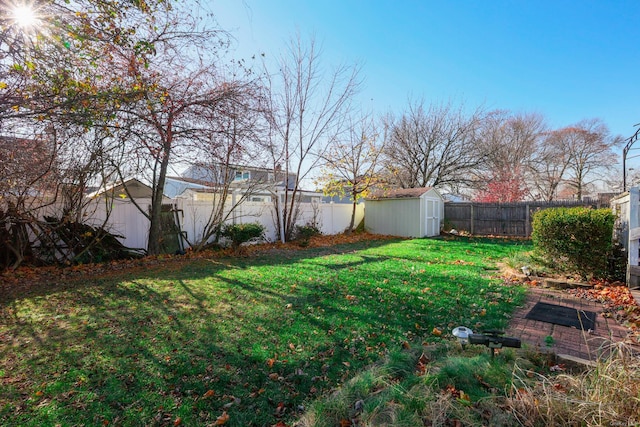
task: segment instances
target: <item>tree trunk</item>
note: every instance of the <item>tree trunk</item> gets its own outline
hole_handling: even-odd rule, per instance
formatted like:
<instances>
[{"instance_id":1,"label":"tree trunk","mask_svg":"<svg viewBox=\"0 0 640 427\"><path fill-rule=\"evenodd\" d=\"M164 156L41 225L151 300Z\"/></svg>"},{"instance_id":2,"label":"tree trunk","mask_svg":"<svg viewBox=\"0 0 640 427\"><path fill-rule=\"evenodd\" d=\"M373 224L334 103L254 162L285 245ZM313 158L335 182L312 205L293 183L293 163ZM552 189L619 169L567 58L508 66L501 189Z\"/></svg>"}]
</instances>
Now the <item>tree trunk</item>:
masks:
<instances>
[{"instance_id":1,"label":"tree trunk","mask_svg":"<svg viewBox=\"0 0 640 427\"><path fill-rule=\"evenodd\" d=\"M149 231L147 251L149 255L158 255L161 251L161 246L160 244L162 235L161 222L161 214L164 189L168 167L170 147L165 146L163 157L161 161L160 170L157 183L153 191L152 198L152 202L150 216L150 226Z\"/></svg>"},{"instance_id":2,"label":"tree trunk","mask_svg":"<svg viewBox=\"0 0 640 427\"><path fill-rule=\"evenodd\" d=\"M346 231L346 234L351 234L353 231L355 223L355 219L356 213L357 203L354 198L354 200L352 204L352 210L350 222L349 226Z\"/></svg>"}]
</instances>

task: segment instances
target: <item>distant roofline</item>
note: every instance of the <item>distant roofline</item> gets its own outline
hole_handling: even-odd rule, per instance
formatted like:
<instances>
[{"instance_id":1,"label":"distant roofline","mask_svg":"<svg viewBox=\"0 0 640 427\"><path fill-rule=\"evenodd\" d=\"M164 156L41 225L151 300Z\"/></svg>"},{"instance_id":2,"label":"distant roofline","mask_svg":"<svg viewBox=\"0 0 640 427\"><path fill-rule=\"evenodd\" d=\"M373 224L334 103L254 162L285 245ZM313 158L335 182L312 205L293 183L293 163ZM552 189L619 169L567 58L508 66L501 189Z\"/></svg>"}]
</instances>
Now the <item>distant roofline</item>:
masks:
<instances>
[{"instance_id":1,"label":"distant roofline","mask_svg":"<svg viewBox=\"0 0 640 427\"><path fill-rule=\"evenodd\" d=\"M396 199L413 198L418 198L434 188L432 187L417 187L419 188L398 189L394 189L380 190L372 193L366 200Z\"/></svg>"}]
</instances>

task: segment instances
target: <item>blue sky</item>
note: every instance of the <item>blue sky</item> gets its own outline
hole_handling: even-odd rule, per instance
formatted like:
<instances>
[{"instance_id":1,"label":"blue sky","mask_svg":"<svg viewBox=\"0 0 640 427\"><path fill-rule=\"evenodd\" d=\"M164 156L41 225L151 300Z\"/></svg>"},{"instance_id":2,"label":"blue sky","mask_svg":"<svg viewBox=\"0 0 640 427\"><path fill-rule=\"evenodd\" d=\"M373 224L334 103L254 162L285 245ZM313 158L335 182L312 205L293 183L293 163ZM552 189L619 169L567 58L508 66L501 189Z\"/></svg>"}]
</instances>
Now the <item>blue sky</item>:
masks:
<instances>
[{"instance_id":1,"label":"blue sky","mask_svg":"<svg viewBox=\"0 0 640 427\"><path fill-rule=\"evenodd\" d=\"M438 1L290 0L211 0L208 7L216 14L219 24L235 37L235 57L248 59L254 54L266 53L267 58L279 55L288 40L299 30L302 36L313 34L323 49L322 61L326 67L346 63L360 64L364 87L359 99L365 110L402 112L409 100L423 98L428 101L464 100L467 107L473 108L482 104L489 109L506 109L518 112L536 112L544 115L551 127L560 128L586 118L601 118L613 132L627 138L635 132L634 125L640 122L640 103L637 96L640 80L640 1L554 1L442 0Z\"/></svg>"}]
</instances>

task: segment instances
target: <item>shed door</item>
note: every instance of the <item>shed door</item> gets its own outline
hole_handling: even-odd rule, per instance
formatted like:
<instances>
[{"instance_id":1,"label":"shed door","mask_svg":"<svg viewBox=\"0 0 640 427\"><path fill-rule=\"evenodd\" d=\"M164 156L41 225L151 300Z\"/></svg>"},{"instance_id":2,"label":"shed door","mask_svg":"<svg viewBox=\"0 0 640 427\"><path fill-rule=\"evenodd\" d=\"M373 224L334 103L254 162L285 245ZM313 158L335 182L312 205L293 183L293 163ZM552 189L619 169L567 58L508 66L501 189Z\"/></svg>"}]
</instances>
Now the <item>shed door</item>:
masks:
<instances>
[{"instance_id":1,"label":"shed door","mask_svg":"<svg viewBox=\"0 0 640 427\"><path fill-rule=\"evenodd\" d=\"M439 234L440 217L439 219L440 206L439 205L440 201L435 199L426 199L426 216L425 214L426 227L425 231L427 236L435 236Z\"/></svg>"}]
</instances>

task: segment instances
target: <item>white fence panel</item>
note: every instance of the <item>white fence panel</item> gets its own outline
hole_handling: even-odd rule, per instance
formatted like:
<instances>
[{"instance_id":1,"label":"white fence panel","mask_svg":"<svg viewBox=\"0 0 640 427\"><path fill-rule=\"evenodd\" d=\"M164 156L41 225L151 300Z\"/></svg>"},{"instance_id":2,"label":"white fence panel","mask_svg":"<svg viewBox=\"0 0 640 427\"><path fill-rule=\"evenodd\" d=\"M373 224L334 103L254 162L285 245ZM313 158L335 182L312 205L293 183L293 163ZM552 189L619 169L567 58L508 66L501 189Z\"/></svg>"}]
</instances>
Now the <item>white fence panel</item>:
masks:
<instances>
[{"instance_id":1,"label":"white fence panel","mask_svg":"<svg viewBox=\"0 0 640 427\"><path fill-rule=\"evenodd\" d=\"M319 217L320 221L320 231L324 234L330 235L337 234L344 232L349 225L351 219L353 206L350 204L337 204L332 203L328 204L321 204ZM364 218L365 205L362 203L356 205L356 212L354 224L355 228Z\"/></svg>"},{"instance_id":2,"label":"white fence panel","mask_svg":"<svg viewBox=\"0 0 640 427\"><path fill-rule=\"evenodd\" d=\"M94 226L103 226L110 232L115 235L124 236L118 239L127 247L138 249L146 249L150 222L131 201L116 199L107 202L103 199L97 199L84 211L88 214L84 221L88 224ZM142 199L137 201L138 205L143 209L149 210L151 199ZM105 204L110 202L110 207Z\"/></svg>"},{"instance_id":3,"label":"white fence panel","mask_svg":"<svg viewBox=\"0 0 640 427\"><path fill-rule=\"evenodd\" d=\"M130 200L113 199L108 201L99 198L90 202L85 211L83 222L96 227L103 227L115 235L124 236L118 239L127 247L143 249L147 247L149 221ZM329 235L341 233L348 227L352 212L352 204L336 204L300 203L296 225L316 224L322 233ZM179 210L180 226L190 243L201 241L213 210L213 201L196 201L184 199L178 199L164 202L174 204ZM254 202L245 201L228 215L228 223L245 223L256 222L265 226L265 238L270 241L280 240L277 232L275 207L273 202ZM62 205L52 205L39 211L40 216L48 215L61 217ZM357 204L354 226L357 226L364 218L364 204ZM136 201L142 209L148 210L151 202L148 198Z\"/></svg>"},{"instance_id":4,"label":"white fence panel","mask_svg":"<svg viewBox=\"0 0 640 427\"><path fill-rule=\"evenodd\" d=\"M640 242L640 191L636 186L627 192L611 201L611 206L614 212L617 216L615 230L614 229L615 236L625 249L627 254L627 272L626 277L627 285L631 287L637 287L640 283L640 262L639 258Z\"/></svg>"}]
</instances>

